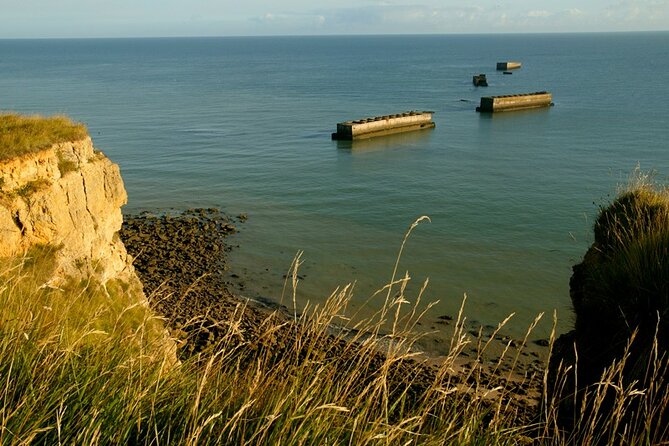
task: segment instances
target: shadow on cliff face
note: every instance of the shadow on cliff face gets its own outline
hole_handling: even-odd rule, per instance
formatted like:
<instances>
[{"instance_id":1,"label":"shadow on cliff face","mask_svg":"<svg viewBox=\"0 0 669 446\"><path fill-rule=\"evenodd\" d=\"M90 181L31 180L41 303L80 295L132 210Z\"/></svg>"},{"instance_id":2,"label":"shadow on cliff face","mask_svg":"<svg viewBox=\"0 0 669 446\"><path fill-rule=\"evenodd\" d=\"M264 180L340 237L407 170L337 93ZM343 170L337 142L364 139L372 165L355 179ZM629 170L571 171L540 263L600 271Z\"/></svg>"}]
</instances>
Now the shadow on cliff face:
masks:
<instances>
[{"instance_id":1,"label":"shadow on cliff face","mask_svg":"<svg viewBox=\"0 0 669 446\"><path fill-rule=\"evenodd\" d=\"M559 367L571 370L559 384L554 383L550 391L562 393L559 420L568 429L583 429L584 419L600 430L623 429L626 424L641 425L654 432L660 427L664 437L669 414L665 413L669 398L669 392L663 384L668 376L666 355L669 344L669 191L641 183L624 192L608 206L601 209L594 226L594 241L581 262L574 266L570 286L570 293L576 318L574 330L560 338L556 343L550 369L554 382ZM621 426L611 426L615 419Z\"/></svg>"}]
</instances>

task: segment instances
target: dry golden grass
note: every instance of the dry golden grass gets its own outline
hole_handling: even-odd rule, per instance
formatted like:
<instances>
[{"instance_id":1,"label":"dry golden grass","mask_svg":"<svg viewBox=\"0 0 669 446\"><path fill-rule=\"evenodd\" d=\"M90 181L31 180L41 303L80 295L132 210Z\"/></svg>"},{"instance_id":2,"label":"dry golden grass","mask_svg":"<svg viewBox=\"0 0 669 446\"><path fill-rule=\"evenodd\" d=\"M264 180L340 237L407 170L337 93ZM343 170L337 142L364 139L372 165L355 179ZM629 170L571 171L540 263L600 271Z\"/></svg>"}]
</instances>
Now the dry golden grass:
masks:
<instances>
[{"instance_id":1,"label":"dry golden grass","mask_svg":"<svg viewBox=\"0 0 669 446\"><path fill-rule=\"evenodd\" d=\"M193 358L167 370L150 339L153 316L135 306L122 309L123 292L120 288L105 298L93 284L61 289L41 284L50 265L48 252L34 254L17 263L0 265L0 394L0 444L213 444L296 444L416 445L473 444L482 445L661 444L669 438L666 426L655 421L664 419L668 401L664 375L667 359L654 356L654 376L648 386L621 384L622 363L612 365L578 405L574 430L566 431L557 423L558 407L571 397L567 394L545 394L542 409L533 423L509 410L515 395L505 384L508 372L500 372L498 383L482 379L483 360L477 359L461 379L455 379L452 372L466 344L488 342L466 334L462 309L454 323L451 350L419 393L412 392L421 367L412 349L418 336L410 331L420 317L419 300L403 294L409 277L396 278L380 292L389 296L387 305L373 318L353 324L349 333L356 333L338 356L324 355L323 344L331 341L332 326L347 326L346 309L351 298L351 286L337 291L321 307L310 307L289 322L268 318L260 337L272 338L283 329L296 330L294 338L281 353L252 339L240 342L241 320L236 316L225 322L229 330L210 354ZM297 260L290 276L293 287L297 285ZM574 370L562 370L557 380L567 379ZM605 398L612 398L614 411L606 410ZM503 359L515 365L518 356Z\"/></svg>"},{"instance_id":2,"label":"dry golden grass","mask_svg":"<svg viewBox=\"0 0 669 446\"><path fill-rule=\"evenodd\" d=\"M74 122L65 116L59 115L48 117L36 116L23 116L16 114L0 114L0 161L9 159L29 153L36 153L57 143L79 140L87 136L87 130L84 124Z\"/></svg>"},{"instance_id":3,"label":"dry golden grass","mask_svg":"<svg viewBox=\"0 0 669 446\"><path fill-rule=\"evenodd\" d=\"M481 391L484 385L476 382L478 366L471 373L471 383L453 381L450 370L466 340L461 317L457 322L453 350L418 394L412 391L421 368L411 349L417 337L409 332L419 316L402 292L408 276L395 281L388 305L375 318L355 324L356 333L335 357L322 349L333 341L330 328L338 322L346 324L345 310L351 298L351 286L335 292L322 307L310 307L291 322L269 317L259 338L271 338L283 330L296 331L293 338L279 354L271 345L249 339L240 343L241 318L223 321L230 329L209 354L191 358L178 366L167 370L149 339L153 318L146 313L129 314L137 308L117 308L99 295L101 288L89 285L59 289L41 285L49 254L30 256L0 269L0 356L0 444L240 444L363 444L374 445L417 444L519 444L534 427L517 426L515 414L504 409L509 393L500 388L505 397L486 398ZM380 326L393 326L392 332L381 333ZM122 294L111 298L121 306ZM290 275L295 285L297 269ZM374 331L377 336L363 336Z\"/></svg>"}]
</instances>

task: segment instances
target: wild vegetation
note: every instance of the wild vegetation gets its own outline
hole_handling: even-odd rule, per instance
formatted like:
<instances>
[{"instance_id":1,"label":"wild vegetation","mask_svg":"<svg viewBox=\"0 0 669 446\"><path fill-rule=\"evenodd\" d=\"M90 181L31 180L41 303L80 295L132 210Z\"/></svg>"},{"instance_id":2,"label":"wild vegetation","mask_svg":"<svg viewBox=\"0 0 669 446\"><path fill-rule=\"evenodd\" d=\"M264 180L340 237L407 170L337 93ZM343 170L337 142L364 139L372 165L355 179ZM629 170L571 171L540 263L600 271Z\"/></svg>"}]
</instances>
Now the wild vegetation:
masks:
<instances>
[{"instance_id":1,"label":"wild vegetation","mask_svg":"<svg viewBox=\"0 0 669 446\"><path fill-rule=\"evenodd\" d=\"M575 329L570 335L571 349L564 349L554 357L553 362L560 360L574 368L573 381L563 383L578 407L584 410L595 402L588 396L594 386L600 391L597 404L602 424L609 418L607 414L623 410L616 404L618 392L629 392L625 417L620 418L618 427L609 427L616 432L627 429L629 424L645 423L650 430L657 430L655 438L669 438L669 414L667 410L669 400L667 358L669 351L669 190L650 181L649 177L637 171L630 182L612 203L602 207L594 225L594 241L581 263L575 266L570 286L576 320ZM574 403L562 406L562 421L567 425L572 424ZM604 381L611 383L608 388L598 385ZM611 373L611 364L615 365L615 373Z\"/></svg>"},{"instance_id":2,"label":"wild vegetation","mask_svg":"<svg viewBox=\"0 0 669 446\"><path fill-rule=\"evenodd\" d=\"M640 349L643 344L647 354L652 347L652 341L657 333L661 348L666 348L669 337L669 190L655 186L644 177L637 175L637 179L610 204L602 208L594 226L594 243L586 254L582 263L577 265L572 283L572 298L576 319L576 331L583 334L582 339L607 362L624 350L628 341L636 329L637 345Z\"/></svg>"},{"instance_id":3,"label":"wild vegetation","mask_svg":"<svg viewBox=\"0 0 669 446\"><path fill-rule=\"evenodd\" d=\"M29 153L38 152L56 143L79 140L87 136L87 130L84 124L72 122L67 116L58 115L49 117L35 116L26 116L15 114L0 114L0 161L9 159Z\"/></svg>"},{"instance_id":4,"label":"wild vegetation","mask_svg":"<svg viewBox=\"0 0 669 446\"><path fill-rule=\"evenodd\" d=\"M478 381L481 369L473 366L463 381L454 379L450 371L465 340L462 323L457 324L452 354L428 383L415 382L422 369L409 348L416 338L408 330L419 316L413 311L399 311L407 304L401 290L407 279L396 280L385 292L389 303L375 321L356 326L356 333L377 332L389 320L395 328L389 335L375 337L359 336L343 344L338 356L326 355L324 347L334 341L330 327L345 320L344 309L351 295L348 287L334 294L324 307L308 310L296 319L284 320L268 317L262 336L270 337L287 327L294 332L294 342L278 356L270 344L243 337L236 320L222 321L228 332L212 350L170 368L157 334L156 321L145 308L132 303L124 308L117 305L125 300L122 288L106 289L94 283L73 283L57 289L41 282L48 277L48 250L37 252L3 266L0 293L3 305L0 321L0 380L3 397L0 407L0 444L345 444L466 443L474 439L490 444L512 444L509 428L520 436L521 429L512 427L519 414L513 410L502 383L487 395L482 391L491 387Z\"/></svg>"},{"instance_id":5,"label":"wild vegetation","mask_svg":"<svg viewBox=\"0 0 669 446\"><path fill-rule=\"evenodd\" d=\"M656 444L669 438L666 425L653 423L669 404L664 380L667 360L655 349L648 382L624 381L625 357L611 366L576 400L573 394L559 392L573 375L574 367L560 370L554 393L543 392L541 408L529 413L516 404L516 388L508 384L514 369L501 373L502 363L517 364L518 355L504 356L495 364L485 366L484 354L489 340L472 338L465 330L462 310L454 326L449 355L423 380L425 368L412 348L419 336L412 331L421 316L420 297L404 295L409 277L394 277L381 292L387 303L374 318L351 326L345 312L352 288L338 289L322 307L309 308L289 319L267 317L260 335L269 339L286 329L293 333L290 344L278 354L270 343L244 337L239 319L220 321L227 333L212 349L173 365L162 343L162 325L147 308L132 301L121 284L71 283L59 288L48 285L49 249L41 249L4 264L0 276L0 393L0 444L427 444L551 444ZM560 422L560 408L570 402L576 421L569 431ZM462 366L464 345L478 343L480 356ZM343 345L336 356L328 354L328 345ZM297 261L291 277L293 290L297 285ZM349 333L345 342L334 335ZM333 326L348 328L333 333Z\"/></svg>"}]
</instances>

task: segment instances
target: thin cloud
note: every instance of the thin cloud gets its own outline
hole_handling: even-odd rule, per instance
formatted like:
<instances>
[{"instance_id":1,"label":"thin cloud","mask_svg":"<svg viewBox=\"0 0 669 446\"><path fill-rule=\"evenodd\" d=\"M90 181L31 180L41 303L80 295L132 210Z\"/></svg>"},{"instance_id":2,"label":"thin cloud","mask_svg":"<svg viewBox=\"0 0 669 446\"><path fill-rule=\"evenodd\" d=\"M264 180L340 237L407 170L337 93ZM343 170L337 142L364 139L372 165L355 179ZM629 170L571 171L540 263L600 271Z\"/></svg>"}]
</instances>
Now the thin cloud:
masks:
<instances>
[{"instance_id":1,"label":"thin cloud","mask_svg":"<svg viewBox=\"0 0 669 446\"><path fill-rule=\"evenodd\" d=\"M259 25L268 27L272 30L282 30L301 29L306 31L321 27L326 22L326 17L319 14L297 13L283 13L267 12L259 16L253 17L250 21Z\"/></svg>"},{"instance_id":2,"label":"thin cloud","mask_svg":"<svg viewBox=\"0 0 669 446\"><path fill-rule=\"evenodd\" d=\"M536 11L531 11L527 13L528 17L539 17L544 18L551 17L553 14L551 12L544 10L534 10Z\"/></svg>"},{"instance_id":3,"label":"thin cloud","mask_svg":"<svg viewBox=\"0 0 669 446\"><path fill-rule=\"evenodd\" d=\"M654 23L663 23L665 27L669 24L669 0L624 0L608 6L605 10L605 17L615 23L645 22Z\"/></svg>"},{"instance_id":4,"label":"thin cloud","mask_svg":"<svg viewBox=\"0 0 669 446\"><path fill-rule=\"evenodd\" d=\"M342 28L365 32L372 32L386 30L396 30L400 32L429 32L436 33L465 31L464 25L475 23L489 23L492 19L491 15L487 13L484 8L478 6L452 7L434 7L426 5L409 5L385 1L356 7L322 10L316 12L326 17L328 24L333 27Z\"/></svg>"}]
</instances>

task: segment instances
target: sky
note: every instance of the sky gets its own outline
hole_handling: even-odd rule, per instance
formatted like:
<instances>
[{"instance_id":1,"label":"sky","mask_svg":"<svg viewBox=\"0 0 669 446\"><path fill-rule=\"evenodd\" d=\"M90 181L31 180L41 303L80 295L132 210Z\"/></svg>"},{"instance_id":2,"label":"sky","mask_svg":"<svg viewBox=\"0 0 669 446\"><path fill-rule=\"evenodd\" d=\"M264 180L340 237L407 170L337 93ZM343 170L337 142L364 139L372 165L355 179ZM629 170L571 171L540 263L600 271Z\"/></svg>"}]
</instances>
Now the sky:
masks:
<instances>
[{"instance_id":1,"label":"sky","mask_svg":"<svg viewBox=\"0 0 669 446\"><path fill-rule=\"evenodd\" d=\"M0 38L99 37L135 37L281 35L396 34L508 33L573 32L669 31L669 0L363 0L50 0L0 0Z\"/></svg>"}]
</instances>

